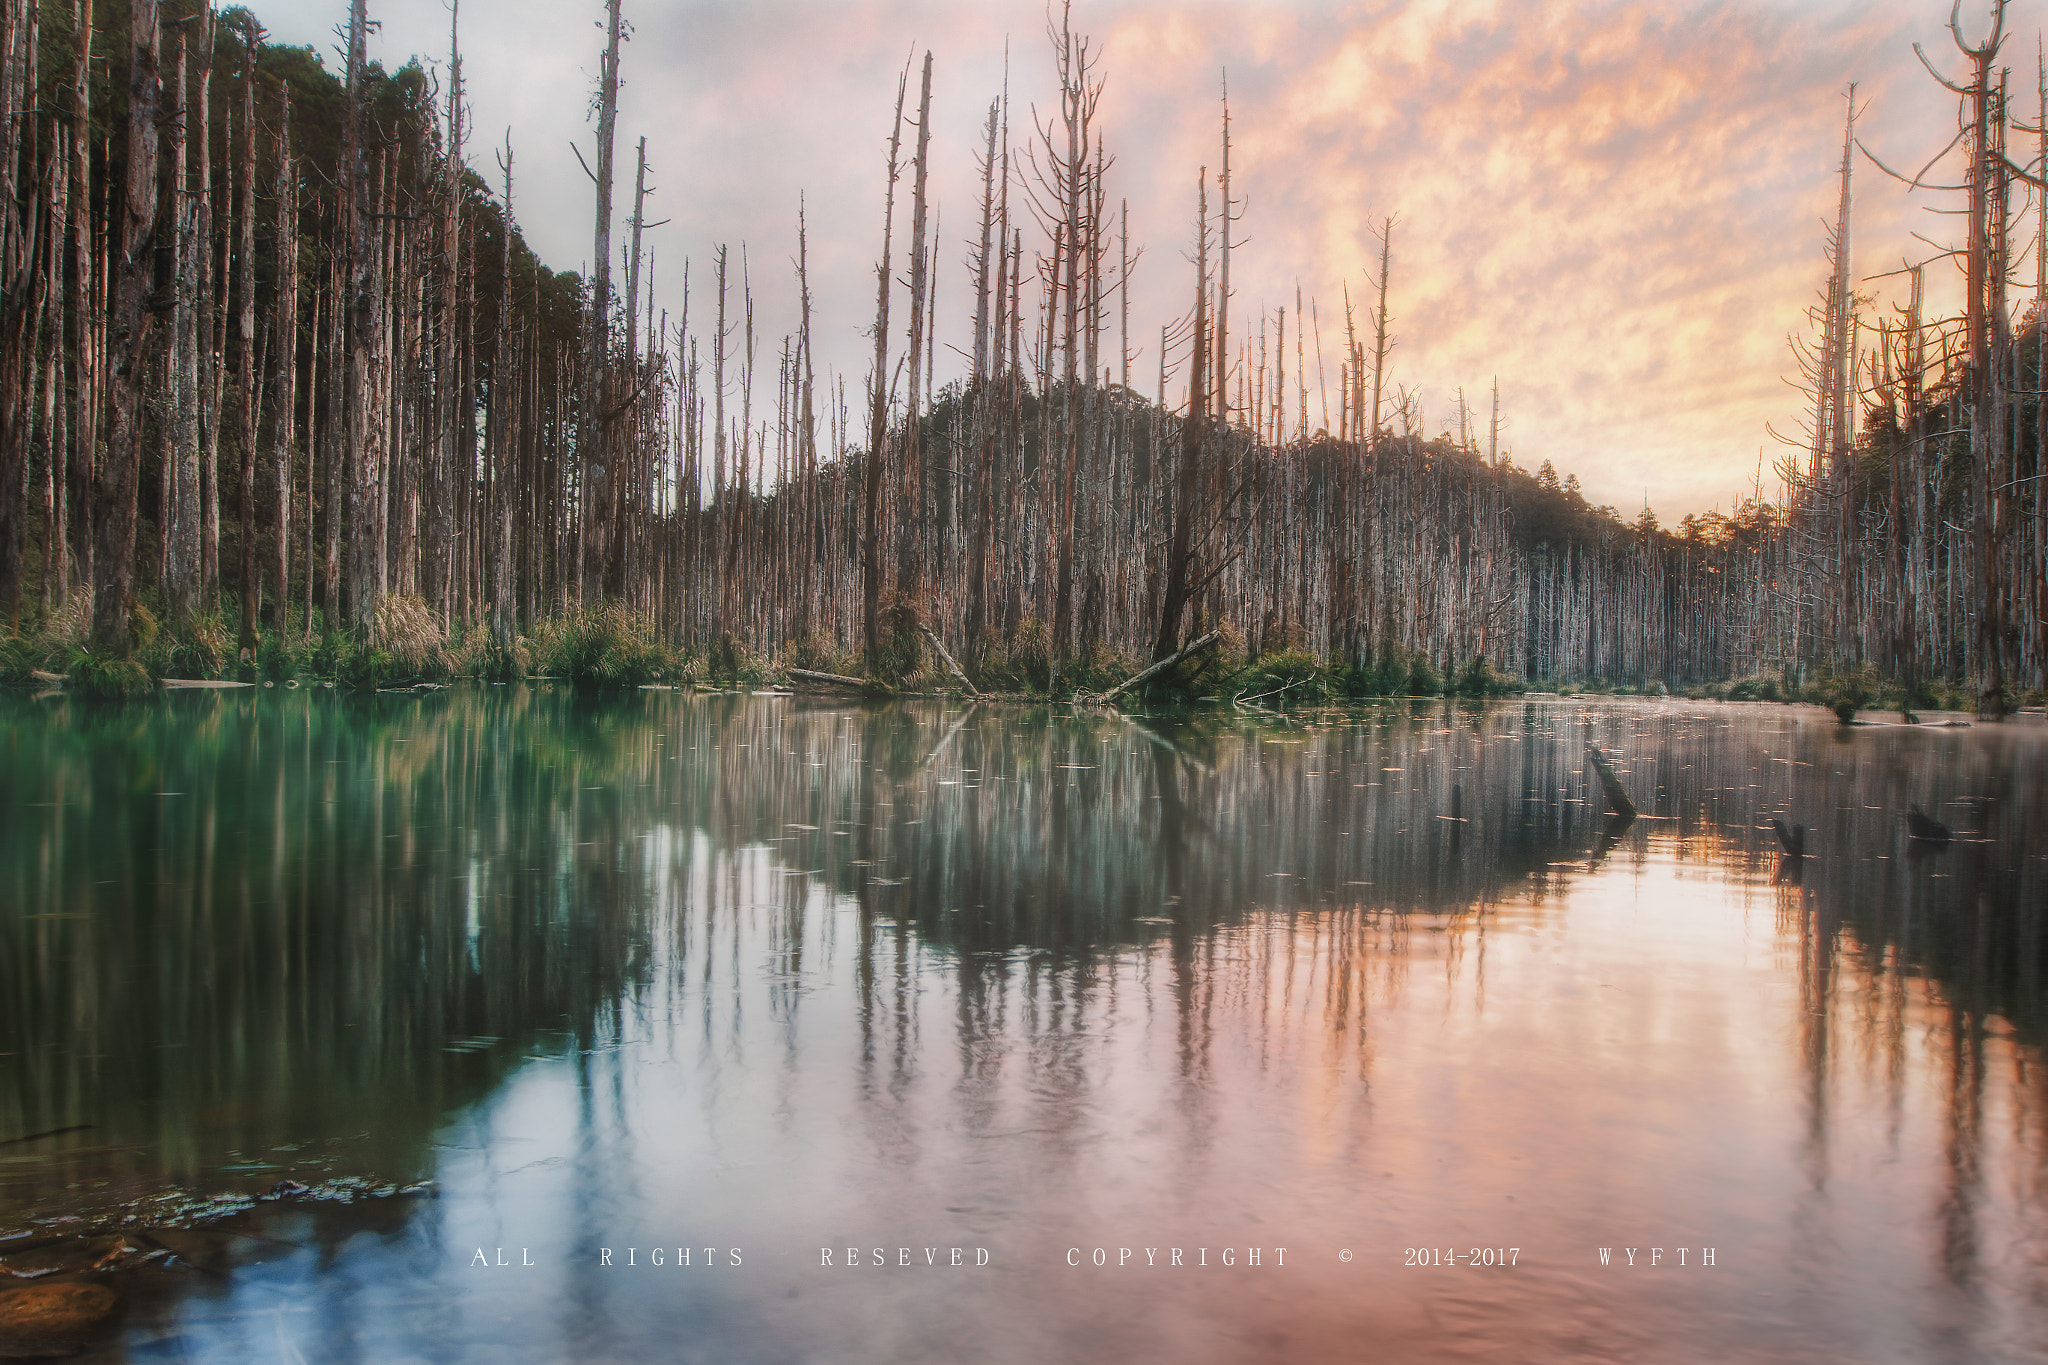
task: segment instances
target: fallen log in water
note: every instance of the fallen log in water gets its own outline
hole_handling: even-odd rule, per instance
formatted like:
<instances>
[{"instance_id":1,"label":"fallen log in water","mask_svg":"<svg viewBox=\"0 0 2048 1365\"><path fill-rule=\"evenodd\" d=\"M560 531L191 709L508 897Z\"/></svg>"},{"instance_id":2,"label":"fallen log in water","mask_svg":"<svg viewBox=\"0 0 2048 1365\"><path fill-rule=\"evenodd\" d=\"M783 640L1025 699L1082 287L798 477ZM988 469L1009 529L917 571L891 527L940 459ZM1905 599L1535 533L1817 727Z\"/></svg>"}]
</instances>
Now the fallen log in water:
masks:
<instances>
[{"instance_id":1,"label":"fallen log in water","mask_svg":"<svg viewBox=\"0 0 2048 1365\"><path fill-rule=\"evenodd\" d=\"M868 684L862 679L848 676L795 668L785 670L791 678L853 688L863 688Z\"/></svg>"},{"instance_id":2,"label":"fallen log in water","mask_svg":"<svg viewBox=\"0 0 2048 1365\"><path fill-rule=\"evenodd\" d=\"M921 632L950 673L958 680L969 696L978 697L980 694L958 664L948 652L933 631L926 626L920 625Z\"/></svg>"},{"instance_id":3,"label":"fallen log in water","mask_svg":"<svg viewBox=\"0 0 2048 1365\"><path fill-rule=\"evenodd\" d=\"M1222 632L1215 629L1170 656L1155 663L1103 694L1098 700L1107 703L1123 692L1143 682L1220 639Z\"/></svg>"}]
</instances>

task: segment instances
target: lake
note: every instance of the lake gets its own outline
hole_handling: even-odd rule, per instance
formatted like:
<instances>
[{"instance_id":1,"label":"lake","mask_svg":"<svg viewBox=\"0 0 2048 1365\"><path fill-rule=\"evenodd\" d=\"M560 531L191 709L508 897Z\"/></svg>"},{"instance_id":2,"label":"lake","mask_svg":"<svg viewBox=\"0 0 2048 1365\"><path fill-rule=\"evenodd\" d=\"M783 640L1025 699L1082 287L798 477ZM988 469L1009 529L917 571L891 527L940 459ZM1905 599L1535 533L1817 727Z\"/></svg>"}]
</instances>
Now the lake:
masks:
<instances>
[{"instance_id":1,"label":"lake","mask_svg":"<svg viewBox=\"0 0 2048 1365\"><path fill-rule=\"evenodd\" d=\"M167 1251L125 1280L126 1318L86 1359L344 1361L2048 1361L2048 727L1841 727L1818 708L1554 699L1157 718L928 700L858 707L810 697L642 691L602 700L531 684L357 698L318 688L173 693L126 707L0 697L0 1239L143 1226ZM1641 816L1610 816L1586 744L1607 753ZM1907 838L1912 804L1953 828L1944 847ZM1806 827L1804 858L1783 859L1770 819Z\"/></svg>"}]
</instances>

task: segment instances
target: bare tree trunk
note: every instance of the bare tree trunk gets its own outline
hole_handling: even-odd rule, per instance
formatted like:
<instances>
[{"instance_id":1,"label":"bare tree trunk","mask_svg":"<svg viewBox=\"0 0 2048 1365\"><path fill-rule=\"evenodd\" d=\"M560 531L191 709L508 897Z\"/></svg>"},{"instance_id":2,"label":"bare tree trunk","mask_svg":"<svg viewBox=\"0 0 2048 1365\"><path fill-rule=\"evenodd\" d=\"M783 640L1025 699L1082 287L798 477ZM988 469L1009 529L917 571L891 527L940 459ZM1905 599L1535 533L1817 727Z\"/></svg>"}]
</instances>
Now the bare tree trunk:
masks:
<instances>
[{"instance_id":1,"label":"bare tree trunk","mask_svg":"<svg viewBox=\"0 0 2048 1365\"><path fill-rule=\"evenodd\" d=\"M1180 465L1170 516L1170 549L1160 617L1152 653L1155 660L1171 656L1177 648L1181 619L1188 601L1192 578L1195 523L1201 511L1196 502L1201 485L1206 401L1204 386L1208 369L1208 233L1206 203L1206 166L1200 171L1196 289L1188 411L1181 433Z\"/></svg>"},{"instance_id":2,"label":"bare tree trunk","mask_svg":"<svg viewBox=\"0 0 2048 1365\"><path fill-rule=\"evenodd\" d=\"M1380 269L1376 281L1377 301L1374 314L1375 336L1370 410L1365 416L1364 446L1369 451L1377 451L1381 419L1387 358L1391 351L1393 343L1389 330L1390 319L1388 303L1392 218L1385 218L1378 234L1381 240Z\"/></svg>"},{"instance_id":3,"label":"bare tree trunk","mask_svg":"<svg viewBox=\"0 0 2048 1365\"><path fill-rule=\"evenodd\" d=\"M512 304L513 212L513 152L509 131L502 165L504 178L501 283L496 334L493 344L490 389L490 453L499 491L489 520L493 548L490 593L492 634L496 647L508 656L515 639L512 533L518 487L517 435L513 429L519 409L519 388L509 347Z\"/></svg>"},{"instance_id":4,"label":"bare tree trunk","mask_svg":"<svg viewBox=\"0 0 2048 1365\"><path fill-rule=\"evenodd\" d=\"M193 392L198 441L199 593L205 610L218 609L220 584L218 459L222 384L226 375L217 353L225 338L228 303L229 234L221 235L218 258L214 252L214 214L210 128L210 75L214 46L211 0L201 8L202 23L195 35L198 48L197 90L185 109L188 120L196 113L196 193L191 200L191 256L196 300L190 333L194 339ZM232 148L232 110L227 111L225 143ZM191 188L181 183L181 194Z\"/></svg>"},{"instance_id":5,"label":"bare tree trunk","mask_svg":"<svg viewBox=\"0 0 2048 1365\"><path fill-rule=\"evenodd\" d=\"M236 175L238 232L234 286L237 295L239 484L238 495L239 530L240 648L253 652L256 644L259 585L255 539L255 494L258 403L256 394L255 223L256 129L254 93L258 36L252 31L247 34L242 79L241 149Z\"/></svg>"},{"instance_id":6,"label":"bare tree trunk","mask_svg":"<svg viewBox=\"0 0 2048 1365\"><path fill-rule=\"evenodd\" d=\"M585 331L578 440L581 467L579 561L582 599L593 602L616 587L616 566L610 563L611 465L605 419L608 396L610 332L610 253L619 59L622 23L621 0L608 0L608 42L601 69L599 97L595 224L588 320Z\"/></svg>"},{"instance_id":7,"label":"bare tree trunk","mask_svg":"<svg viewBox=\"0 0 2048 1365\"><path fill-rule=\"evenodd\" d=\"M206 193L191 191L190 129L204 120L205 97L193 98L190 76L190 43L181 32L176 63L176 107L167 128L172 191L169 197L174 228L174 298L171 341L167 357L168 447L159 500L160 573L172 621L183 623L196 613L205 587L202 488L203 437L200 427L201 388L205 372L200 353L199 316L212 305L201 293L210 246L198 228ZM201 163L207 158L204 137L199 142ZM201 68L210 45L202 43Z\"/></svg>"},{"instance_id":8,"label":"bare tree trunk","mask_svg":"<svg viewBox=\"0 0 2048 1365\"><path fill-rule=\"evenodd\" d=\"M109 343L112 400L106 456L93 483L93 519L99 536L95 564L94 644L102 654L128 654L133 596L137 488L151 319L145 307L152 282L157 199L158 111L161 97L159 0L131 0L127 145Z\"/></svg>"},{"instance_id":9,"label":"bare tree trunk","mask_svg":"<svg viewBox=\"0 0 2048 1365\"><path fill-rule=\"evenodd\" d=\"M869 439L865 467L863 561L864 649L869 671L879 668L879 604L882 570L880 513L890 387L887 354L894 193L898 177L903 103L907 90L908 64L901 75L890 144L883 244L877 266L878 298L874 335L876 348L871 379Z\"/></svg>"},{"instance_id":10,"label":"bare tree trunk","mask_svg":"<svg viewBox=\"0 0 2048 1365\"><path fill-rule=\"evenodd\" d=\"M276 295L271 356L274 366L271 447L275 503L274 592L267 616L274 631L286 630L290 621L291 504L294 421L296 405L299 303L298 254L298 176L291 146L290 117L290 85L286 84L281 93L278 160L274 192L276 204ZM310 518L310 497L306 509Z\"/></svg>"},{"instance_id":11,"label":"bare tree trunk","mask_svg":"<svg viewBox=\"0 0 2048 1365\"><path fill-rule=\"evenodd\" d=\"M72 231L71 313L74 320L74 414L71 426L72 447L69 472L77 526L65 528L76 548L73 570L76 582L89 586L93 581L93 540L89 518L99 423L100 349L104 312L95 306L95 250L91 185L91 142L90 63L94 0L74 0L75 64L72 77L72 183L79 207L71 217Z\"/></svg>"},{"instance_id":12,"label":"bare tree trunk","mask_svg":"<svg viewBox=\"0 0 2048 1365\"><path fill-rule=\"evenodd\" d=\"M448 118L442 161L440 236L436 275L439 287L433 371L434 430L427 439L432 456L425 484L421 577L423 597L452 620L460 607L465 541L454 520L461 489L470 482L473 452L466 453L460 439L466 425L461 416L474 405L461 382L462 368L456 345L462 272L462 145L464 137L458 2L450 7L450 82L447 94Z\"/></svg>"},{"instance_id":13,"label":"bare tree trunk","mask_svg":"<svg viewBox=\"0 0 2048 1365\"><path fill-rule=\"evenodd\" d=\"M922 527L925 521L920 504L922 444L922 371L924 359L927 278L926 233L932 55L928 49L923 60L916 147L913 158L912 219L908 262L910 287L908 345L909 388L905 414L905 431L898 484L898 590L912 608L923 593Z\"/></svg>"},{"instance_id":14,"label":"bare tree trunk","mask_svg":"<svg viewBox=\"0 0 2048 1365\"><path fill-rule=\"evenodd\" d=\"M345 439L349 452L349 548L344 618L375 639L378 604L384 589L386 412L389 385L383 241L379 230L380 184L372 180L366 143L369 93L366 62L367 0L352 0L348 43L347 84L348 105L341 173L346 188L349 249L347 420Z\"/></svg>"}]
</instances>

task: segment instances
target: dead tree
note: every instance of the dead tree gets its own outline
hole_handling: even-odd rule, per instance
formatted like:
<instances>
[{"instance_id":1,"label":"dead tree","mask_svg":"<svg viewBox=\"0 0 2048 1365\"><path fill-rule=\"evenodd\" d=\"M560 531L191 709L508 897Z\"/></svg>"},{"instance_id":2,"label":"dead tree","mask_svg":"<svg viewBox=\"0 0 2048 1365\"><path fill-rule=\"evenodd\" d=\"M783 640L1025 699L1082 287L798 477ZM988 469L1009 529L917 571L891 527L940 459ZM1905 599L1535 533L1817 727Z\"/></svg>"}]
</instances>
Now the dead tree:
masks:
<instances>
[{"instance_id":1,"label":"dead tree","mask_svg":"<svg viewBox=\"0 0 2048 1365\"><path fill-rule=\"evenodd\" d=\"M920 384L925 357L928 277L926 246L932 54L928 49L923 58L912 181L911 238L908 257L909 321L907 341L908 385L903 444L897 490L898 592L914 611L922 593L925 516L921 504L922 415L923 390Z\"/></svg>"},{"instance_id":2,"label":"dead tree","mask_svg":"<svg viewBox=\"0 0 2048 1365\"><path fill-rule=\"evenodd\" d=\"M620 46L622 38L621 0L607 0L607 45L601 68L598 102L597 165L594 175L596 203L589 309L583 345L578 444L581 473L577 551L581 597L588 603L618 589L618 567L611 556L612 464L604 415L609 399L611 252L612 205Z\"/></svg>"},{"instance_id":3,"label":"dead tree","mask_svg":"<svg viewBox=\"0 0 2048 1365\"><path fill-rule=\"evenodd\" d=\"M275 630L289 628L293 432L298 366L299 273L298 176L291 143L289 86L282 89L274 197L276 204L276 287L271 348L273 370L270 450L273 478L275 546L272 560L274 591L267 617ZM308 498L305 511L310 518L312 499Z\"/></svg>"},{"instance_id":4,"label":"dead tree","mask_svg":"<svg viewBox=\"0 0 2048 1365\"><path fill-rule=\"evenodd\" d=\"M1994 78L1993 67L2003 42L2005 0L1993 0L1989 34L1975 45L1962 38L1958 0L1948 21L1952 39L1971 70L1966 85L1943 76L1916 43L1915 51L1931 76L1960 99L1959 137L1969 164L1961 186L1930 185L1920 175L1901 176L1863 149L1882 170L1914 187L1963 191L1968 222L1964 252L1965 292L1963 327L1970 400L1970 564L1975 613L1971 652L1979 716L1986 719L2002 718L2010 708L2008 648L2017 631L2007 618L2009 590L2004 559L2012 505L2010 480L1998 466L2007 459L2008 369L2011 343L2006 291L2009 268L2010 187L2016 178L2048 191L2048 181L2013 164L2004 152L2008 119L2003 75Z\"/></svg>"},{"instance_id":5,"label":"dead tree","mask_svg":"<svg viewBox=\"0 0 2048 1365\"><path fill-rule=\"evenodd\" d=\"M898 82L899 86L889 148L882 250L877 262L878 298L874 330L875 352L871 374L869 436L864 474L863 559L863 607L865 656L871 671L879 665L879 606L882 570L880 514L889 407L888 332L891 286L891 254L894 196L899 169L903 101L907 93L908 61Z\"/></svg>"},{"instance_id":6,"label":"dead tree","mask_svg":"<svg viewBox=\"0 0 2048 1365\"><path fill-rule=\"evenodd\" d=\"M112 400L106 454L93 485L93 521L99 532L95 559L94 646L102 654L126 654L130 647L130 615L133 605L138 478L142 440L143 404L152 321L146 306L152 283L157 209L157 174L161 89L159 0L131 0L127 137L109 330L109 374Z\"/></svg>"},{"instance_id":7,"label":"dead tree","mask_svg":"<svg viewBox=\"0 0 2048 1365\"><path fill-rule=\"evenodd\" d=\"M1169 552L1158 627L1152 650L1153 660L1162 660L1177 652L1182 618L1194 592L1196 524L1201 514L1198 497L1202 488L1207 400L1205 385L1208 374L1208 255L1207 174L1204 166L1199 177L1195 299L1193 312L1192 353L1187 414L1182 425L1178 468L1170 509Z\"/></svg>"},{"instance_id":8,"label":"dead tree","mask_svg":"<svg viewBox=\"0 0 2048 1365\"><path fill-rule=\"evenodd\" d=\"M349 533L344 607L346 618L373 639L383 587L386 523L384 500L388 450L387 406L389 390L383 239L380 231L379 196L371 178L368 148L367 0L352 0L348 39L347 106L341 173L345 188L349 270L345 440L349 465Z\"/></svg>"},{"instance_id":9,"label":"dead tree","mask_svg":"<svg viewBox=\"0 0 2048 1365\"><path fill-rule=\"evenodd\" d=\"M239 154L236 170L236 234L234 288L236 296L238 481L240 646L252 652L256 644L259 585L256 567L255 500L258 401L257 397L255 227L256 129L255 104L256 59L261 32L251 17L243 34L242 105Z\"/></svg>"}]
</instances>

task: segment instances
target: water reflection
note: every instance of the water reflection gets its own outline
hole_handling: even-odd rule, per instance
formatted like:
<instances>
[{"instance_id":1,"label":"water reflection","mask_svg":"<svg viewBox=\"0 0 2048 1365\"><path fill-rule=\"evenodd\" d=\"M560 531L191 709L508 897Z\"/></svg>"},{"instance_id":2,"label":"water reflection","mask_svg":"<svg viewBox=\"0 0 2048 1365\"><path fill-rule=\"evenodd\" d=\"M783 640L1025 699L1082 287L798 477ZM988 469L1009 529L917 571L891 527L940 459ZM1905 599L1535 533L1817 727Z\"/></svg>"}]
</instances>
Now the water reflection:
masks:
<instances>
[{"instance_id":1,"label":"water reflection","mask_svg":"<svg viewBox=\"0 0 2048 1365\"><path fill-rule=\"evenodd\" d=\"M180 1320L182 1348L261 1355L249 1313L317 1301L291 1348L317 1360L421 1354L423 1340L500 1357L650 1356L678 1337L746 1358L1237 1358L1252 1352L1349 1359L1366 1339L1405 1359L1504 1351L1535 1359L1633 1358L1660 1341L1698 1340L1697 1358L2036 1358L2048 1324L2048 1091L2041 1083L2045 738L2039 731L1838 730L1772 707L1426 706L1182 723L931 703L860 710L780 697L647 693L603 704L534 688L468 688L427 698L209 694L119 710L1 700L0 1136L93 1125L0 1153L0 1225L117 1206L152 1188L261 1187L283 1170L437 1177L442 1199L368 1238L320 1221L270 1232L316 1249L239 1275L224 1304ZM1134 1244L1289 1251L1284 1276L1126 1280L1066 1266L1069 1247ZM951 1282L820 1276L822 1244L993 1247L992 1272ZM746 1257L723 1278L635 1280L602 1265L604 1250L686 1242ZM1711 1279L1622 1280L1593 1255L1632 1242L1719 1250ZM1404 1268L1405 1247L1486 1241L1523 1248L1513 1276ZM546 1286L469 1270L469 1249L531 1246ZM1643 816L1612 821L1584 745L1608 753ZM1915 802L1956 829L1946 852L1907 840L1902 815ZM1805 826L1804 858L1786 860L1770 820Z\"/></svg>"}]
</instances>

